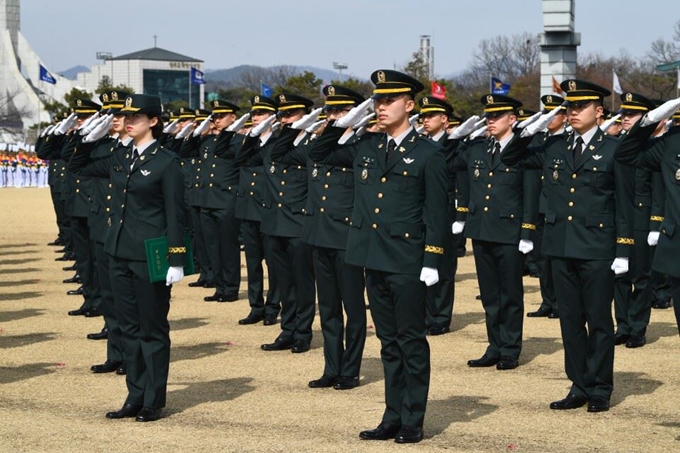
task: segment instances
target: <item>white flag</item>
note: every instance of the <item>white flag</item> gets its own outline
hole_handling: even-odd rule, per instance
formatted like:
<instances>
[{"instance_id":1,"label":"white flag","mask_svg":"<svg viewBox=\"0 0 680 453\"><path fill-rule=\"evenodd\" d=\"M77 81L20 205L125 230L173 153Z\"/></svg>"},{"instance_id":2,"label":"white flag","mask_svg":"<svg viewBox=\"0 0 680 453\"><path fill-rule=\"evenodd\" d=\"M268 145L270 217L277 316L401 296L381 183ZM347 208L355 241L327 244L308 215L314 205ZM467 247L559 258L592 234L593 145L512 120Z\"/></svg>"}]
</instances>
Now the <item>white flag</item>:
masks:
<instances>
[{"instance_id":1,"label":"white flag","mask_svg":"<svg viewBox=\"0 0 680 453\"><path fill-rule=\"evenodd\" d=\"M623 91L621 87L619 79L615 71L613 71L613 91L618 94L623 94Z\"/></svg>"},{"instance_id":2,"label":"white flag","mask_svg":"<svg viewBox=\"0 0 680 453\"><path fill-rule=\"evenodd\" d=\"M678 68L677 73L677 89L679 89L680 91L680 68Z\"/></svg>"}]
</instances>

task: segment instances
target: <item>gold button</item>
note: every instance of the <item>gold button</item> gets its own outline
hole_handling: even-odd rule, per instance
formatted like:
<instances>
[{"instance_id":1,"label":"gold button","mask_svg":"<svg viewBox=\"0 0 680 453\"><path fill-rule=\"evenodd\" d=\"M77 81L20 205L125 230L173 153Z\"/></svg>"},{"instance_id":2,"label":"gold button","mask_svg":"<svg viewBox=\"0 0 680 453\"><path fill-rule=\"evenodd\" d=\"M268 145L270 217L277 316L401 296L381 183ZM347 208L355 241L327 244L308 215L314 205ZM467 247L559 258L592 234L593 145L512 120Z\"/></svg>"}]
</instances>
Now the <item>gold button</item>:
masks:
<instances>
[{"instance_id":1,"label":"gold button","mask_svg":"<svg viewBox=\"0 0 680 453\"><path fill-rule=\"evenodd\" d=\"M512 219L514 219L515 215L514 217L514 214L511 214L510 217Z\"/></svg>"},{"instance_id":2,"label":"gold button","mask_svg":"<svg viewBox=\"0 0 680 453\"><path fill-rule=\"evenodd\" d=\"M279 208L283 207L282 206L282 204L280 203L276 206Z\"/></svg>"},{"instance_id":3,"label":"gold button","mask_svg":"<svg viewBox=\"0 0 680 453\"><path fill-rule=\"evenodd\" d=\"M283 192L279 192L279 196L283 197L282 196L285 194Z\"/></svg>"},{"instance_id":4,"label":"gold button","mask_svg":"<svg viewBox=\"0 0 680 453\"><path fill-rule=\"evenodd\" d=\"M572 179L576 179L577 178L577 174L575 173L573 174L572 175Z\"/></svg>"},{"instance_id":5,"label":"gold button","mask_svg":"<svg viewBox=\"0 0 680 453\"><path fill-rule=\"evenodd\" d=\"M282 186L285 185L285 181L281 181L280 183Z\"/></svg>"},{"instance_id":6,"label":"gold button","mask_svg":"<svg viewBox=\"0 0 680 453\"><path fill-rule=\"evenodd\" d=\"M383 198L383 194L382 193L378 193L377 196L379 199Z\"/></svg>"},{"instance_id":7,"label":"gold button","mask_svg":"<svg viewBox=\"0 0 680 453\"><path fill-rule=\"evenodd\" d=\"M643 204L641 201L639 204L639 207L642 207L643 205Z\"/></svg>"},{"instance_id":8,"label":"gold button","mask_svg":"<svg viewBox=\"0 0 680 453\"><path fill-rule=\"evenodd\" d=\"M544 180L544 175L541 175L541 180Z\"/></svg>"},{"instance_id":9,"label":"gold button","mask_svg":"<svg viewBox=\"0 0 680 453\"><path fill-rule=\"evenodd\" d=\"M377 229L378 227L379 226L375 223L373 223L372 226L373 229Z\"/></svg>"},{"instance_id":10,"label":"gold button","mask_svg":"<svg viewBox=\"0 0 680 453\"><path fill-rule=\"evenodd\" d=\"M603 222L602 224L601 222L599 225L600 228L603 228L604 226Z\"/></svg>"},{"instance_id":11,"label":"gold button","mask_svg":"<svg viewBox=\"0 0 680 453\"><path fill-rule=\"evenodd\" d=\"M571 187L573 188L570 188L570 193L574 193L575 192L575 188Z\"/></svg>"},{"instance_id":12,"label":"gold button","mask_svg":"<svg viewBox=\"0 0 680 453\"><path fill-rule=\"evenodd\" d=\"M484 211L486 212L490 209L488 207L484 207Z\"/></svg>"},{"instance_id":13,"label":"gold button","mask_svg":"<svg viewBox=\"0 0 680 453\"><path fill-rule=\"evenodd\" d=\"M491 177L493 176L493 172L489 172L488 176L489 174L489 177Z\"/></svg>"},{"instance_id":14,"label":"gold button","mask_svg":"<svg viewBox=\"0 0 680 453\"><path fill-rule=\"evenodd\" d=\"M79 189L75 189L77 190L74 192L79 193Z\"/></svg>"},{"instance_id":15,"label":"gold button","mask_svg":"<svg viewBox=\"0 0 680 453\"><path fill-rule=\"evenodd\" d=\"M376 214L380 213L380 209L379 208L375 208L374 211Z\"/></svg>"},{"instance_id":16,"label":"gold button","mask_svg":"<svg viewBox=\"0 0 680 453\"><path fill-rule=\"evenodd\" d=\"M80 181L79 178L78 180L77 178L76 183L78 183L79 185Z\"/></svg>"},{"instance_id":17,"label":"gold button","mask_svg":"<svg viewBox=\"0 0 680 453\"><path fill-rule=\"evenodd\" d=\"M281 172L285 174L287 173L287 169L285 169Z\"/></svg>"},{"instance_id":18,"label":"gold button","mask_svg":"<svg viewBox=\"0 0 680 453\"><path fill-rule=\"evenodd\" d=\"M253 196L254 194L254 192L250 192L250 196Z\"/></svg>"},{"instance_id":19,"label":"gold button","mask_svg":"<svg viewBox=\"0 0 680 453\"><path fill-rule=\"evenodd\" d=\"M108 200L110 200L112 198L109 194L106 198Z\"/></svg>"},{"instance_id":20,"label":"gold button","mask_svg":"<svg viewBox=\"0 0 680 453\"><path fill-rule=\"evenodd\" d=\"M321 199L322 201L326 201L327 197L326 196L322 196Z\"/></svg>"},{"instance_id":21,"label":"gold button","mask_svg":"<svg viewBox=\"0 0 680 453\"><path fill-rule=\"evenodd\" d=\"M216 164L212 164L212 167L215 168L216 166Z\"/></svg>"},{"instance_id":22,"label":"gold button","mask_svg":"<svg viewBox=\"0 0 680 453\"><path fill-rule=\"evenodd\" d=\"M489 189L493 188L492 187L492 184L488 184L487 187Z\"/></svg>"},{"instance_id":23,"label":"gold button","mask_svg":"<svg viewBox=\"0 0 680 453\"><path fill-rule=\"evenodd\" d=\"M127 189L123 189L123 192L126 193L127 191Z\"/></svg>"},{"instance_id":24,"label":"gold button","mask_svg":"<svg viewBox=\"0 0 680 453\"><path fill-rule=\"evenodd\" d=\"M211 173L210 176L211 178L214 177L214 174Z\"/></svg>"},{"instance_id":25,"label":"gold button","mask_svg":"<svg viewBox=\"0 0 680 453\"><path fill-rule=\"evenodd\" d=\"M322 206L322 208L320 208L320 212L323 213L325 212L325 210Z\"/></svg>"},{"instance_id":26,"label":"gold button","mask_svg":"<svg viewBox=\"0 0 680 453\"><path fill-rule=\"evenodd\" d=\"M404 176L407 176L408 174L407 170L406 172L405 170L403 173Z\"/></svg>"},{"instance_id":27,"label":"gold button","mask_svg":"<svg viewBox=\"0 0 680 453\"><path fill-rule=\"evenodd\" d=\"M197 171L201 171L201 168L197 168Z\"/></svg>"},{"instance_id":28,"label":"gold button","mask_svg":"<svg viewBox=\"0 0 680 453\"><path fill-rule=\"evenodd\" d=\"M346 168L342 167L344 168L340 169L344 172L346 172Z\"/></svg>"},{"instance_id":29,"label":"gold button","mask_svg":"<svg viewBox=\"0 0 680 453\"><path fill-rule=\"evenodd\" d=\"M106 210L106 212L110 212L110 208L107 207Z\"/></svg>"},{"instance_id":30,"label":"gold button","mask_svg":"<svg viewBox=\"0 0 680 453\"><path fill-rule=\"evenodd\" d=\"M256 176L257 176L257 173L254 173L251 175Z\"/></svg>"},{"instance_id":31,"label":"gold button","mask_svg":"<svg viewBox=\"0 0 680 453\"><path fill-rule=\"evenodd\" d=\"M303 168L301 166L297 166L298 171L299 170Z\"/></svg>"},{"instance_id":32,"label":"gold button","mask_svg":"<svg viewBox=\"0 0 680 453\"><path fill-rule=\"evenodd\" d=\"M573 207L574 205L574 203L570 201L569 204L568 202L569 207Z\"/></svg>"},{"instance_id":33,"label":"gold button","mask_svg":"<svg viewBox=\"0 0 680 453\"><path fill-rule=\"evenodd\" d=\"M251 186L255 186L256 183L255 182L251 182Z\"/></svg>"},{"instance_id":34,"label":"gold button","mask_svg":"<svg viewBox=\"0 0 680 453\"><path fill-rule=\"evenodd\" d=\"M597 167L593 167L593 171L597 171Z\"/></svg>"},{"instance_id":35,"label":"gold button","mask_svg":"<svg viewBox=\"0 0 680 453\"><path fill-rule=\"evenodd\" d=\"M329 170L326 174L327 177L330 177L331 176L331 172Z\"/></svg>"},{"instance_id":36,"label":"gold button","mask_svg":"<svg viewBox=\"0 0 680 453\"><path fill-rule=\"evenodd\" d=\"M213 183L211 183L210 182L209 187L213 187Z\"/></svg>"},{"instance_id":37,"label":"gold button","mask_svg":"<svg viewBox=\"0 0 680 453\"><path fill-rule=\"evenodd\" d=\"M387 179L386 177L382 177L381 180L382 183L384 183L388 180Z\"/></svg>"},{"instance_id":38,"label":"gold button","mask_svg":"<svg viewBox=\"0 0 680 453\"><path fill-rule=\"evenodd\" d=\"M663 229L662 232L665 236L666 233L666 229Z\"/></svg>"},{"instance_id":39,"label":"gold button","mask_svg":"<svg viewBox=\"0 0 680 453\"><path fill-rule=\"evenodd\" d=\"M569 216L567 217L568 221L572 221L573 219L573 217L571 216Z\"/></svg>"},{"instance_id":40,"label":"gold button","mask_svg":"<svg viewBox=\"0 0 680 453\"><path fill-rule=\"evenodd\" d=\"M487 194L485 197L486 200L489 200L490 198L489 194L488 196Z\"/></svg>"},{"instance_id":41,"label":"gold button","mask_svg":"<svg viewBox=\"0 0 680 453\"><path fill-rule=\"evenodd\" d=\"M404 236L405 238L409 238L410 237L409 233L405 233Z\"/></svg>"},{"instance_id":42,"label":"gold button","mask_svg":"<svg viewBox=\"0 0 680 453\"><path fill-rule=\"evenodd\" d=\"M125 205L123 204L121 204L121 208L124 208Z\"/></svg>"},{"instance_id":43,"label":"gold button","mask_svg":"<svg viewBox=\"0 0 680 453\"><path fill-rule=\"evenodd\" d=\"M327 185L326 183L324 186L324 189L328 189L329 187L328 183Z\"/></svg>"}]
</instances>

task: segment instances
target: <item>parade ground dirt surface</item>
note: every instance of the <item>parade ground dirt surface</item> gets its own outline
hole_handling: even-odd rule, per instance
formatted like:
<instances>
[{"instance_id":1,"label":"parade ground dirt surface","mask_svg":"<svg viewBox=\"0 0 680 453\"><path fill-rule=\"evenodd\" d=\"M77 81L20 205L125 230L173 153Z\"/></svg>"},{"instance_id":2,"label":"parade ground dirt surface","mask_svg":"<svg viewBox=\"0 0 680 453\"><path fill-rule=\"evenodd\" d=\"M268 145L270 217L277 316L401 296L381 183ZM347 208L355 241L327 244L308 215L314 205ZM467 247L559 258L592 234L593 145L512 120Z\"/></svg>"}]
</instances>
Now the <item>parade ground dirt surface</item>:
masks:
<instances>
[{"instance_id":1,"label":"parade ground dirt surface","mask_svg":"<svg viewBox=\"0 0 680 453\"><path fill-rule=\"evenodd\" d=\"M80 307L81 299L65 292L76 287L61 282L74 274L62 271L63 263L54 261L56 248L45 245L57 236L49 189L0 189L0 452L79 452L102 451L129 452L392 452L396 451L503 452L665 452L680 451L680 381L679 338L672 310L653 310L647 346L633 350L620 346L616 348L614 393L610 412L591 414L584 408L563 412L550 411L549 403L566 395L570 387L563 370L563 354L558 320L525 318L523 350L519 368L511 371L467 368L466 360L482 356L486 346L485 325L471 253L459 263L452 333L429 339L432 353L431 385L424 429L425 439L418 445L398 445L391 441L360 441L358 432L378 426L383 410L384 379L379 354L380 345L370 318L359 387L353 390L309 389L306 382L321 376L324 362L319 317L315 319L312 349L306 354L261 351L260 344L274 341L280 326L238 326L237 321L249 313L245 292L245 270L242 266L241 300L233 303L203 303L203 298L213 290L189 288L190 276L174 287L170 313L172 348L167 404L163 419L153 423L105 419L105 412L120 408L127 394L123 376L90 373L90 366L105 361L105 342L87 340L85 335L103 328L103 318L69 317L66 311ZM525 311L535 311L540 303L537 279L525 277Z\"/></svg>"}]
</instances>

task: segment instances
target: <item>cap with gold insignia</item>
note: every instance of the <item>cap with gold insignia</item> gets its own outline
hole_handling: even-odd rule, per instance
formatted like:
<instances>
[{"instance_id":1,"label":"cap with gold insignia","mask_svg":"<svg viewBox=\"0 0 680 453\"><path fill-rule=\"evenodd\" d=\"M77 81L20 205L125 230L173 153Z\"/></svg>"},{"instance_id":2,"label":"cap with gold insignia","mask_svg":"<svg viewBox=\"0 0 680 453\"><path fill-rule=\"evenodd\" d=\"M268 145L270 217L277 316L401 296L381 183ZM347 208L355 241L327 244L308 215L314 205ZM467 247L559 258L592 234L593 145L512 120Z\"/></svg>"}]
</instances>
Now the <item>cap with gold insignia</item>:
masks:
<instances>
[{"instance_id":1,"label":"cap with gold insignia","mask_svg":"<svg viewBox=\"0 0 680 453\"><path fill-rule=\"evenodd\" d=\"M117 90L113 90L108 92L101 94L99 98L102 103L102 111L107 110L109 114L118 114L125 104L125 100L130 93L123 91Z\"/></svg>"},{"instance_id":2,"label":"cap with gold insignia","mask_svg":"<svg viewBox=\"0 0 680 453\"><path fill-rule=\"evenodd\" d=\"M540 99L544 106L543 113L547 113L559 107L563 110L566 110L566 107L561 105L565 102L563 97L556 95L551 94L547 95L543 95Z\"/></svg>"},{"instance_id":3,"label":"cap with gold insignia","mask_svg":"<svg viewBox=\"0 0 680 453\"><path fill-rule=\"evenodd\" d=\"M350 108L358 105L365 101L365 97L355 91L343 86L335 85L328 85L324 87L322 91L326 98L324 110L328 110Z\"/></svg>"},{"instance_id":4,"label":"cap with gold insignia","mask_svg":"<svg viewBox=\"0 0 680 453\"><path fill-rule=\"evenodd\" d=\"M435 114L439 113L447 116L450 118L452 115L454 110L453 106L444 100L431 96L426 96L421 98L419 102L420 110L421 115L433 113Z\"/></svg>"},{"instance_id":5,"label":"cap with gold insignia","mask_svg":"<svg viewBox=\"0 0 680 453\"><path fill-rule=\"evenodd\" d=\"M654 103L649 99L641 94L629 92L626 92L620 95L621 102L620 111L621 114L636 114L638 113L643 114L655 108Z\"/></svg>"},{"instance_id":6,"label":"cap with gold insignia","mask_svg":"<svg viewBox=\"0 0 680 453\"><path fill-rule=\"evenodd\" d=\"M517 110L517 120L520 121L526 120L538 112L535 111L530 109L523 108L521 108Z\"/></svg>"},{"instance_id":7,"label":"cap with gold insignia","mask_svg":"<svg viewBox=\"0 0 680 453\"><path fill-rule=\"evenodd\" d=\"M179 116L177 117L181 120L179 121L186 120L191 120L195 119L195 110L187 107L180 107L179 112Z\"/></svg>"},{"instance_id":8,"label":"cap with gold insignia","mask_svg":"<svg viewBox=\"0 0 680 453\"><path fill-rule=\"evenodd\" d=\"M302 96L289 93L282 93L276 96L278 111L281 112L289 111L299 109L306 109L314 105L314 101L311 100Z\"/></svg>"},{"instance_id":9,"label":"cap with gold insignia","mask_svg":"<svg viewBox=\"0 0 680 453\"><path fill-rule=\"evenodd\" d=\"M209 102L213 114L232 113L236 112L241 109L236 105L232 103L225 100L220 99L216 99Z\"/></svg>"},{"instance_id":10,"label":"cap with gold insignia","mask_svg":"<svg viewBox=\"0 0 680 453\"><path fill-rule=\"evenodd\" d=\"M258 111L272 112L276 112L277 108L277 104L275 100L269 97L261 95L256 95L250 99L251 106L251 113Z\"/></svg>"},{"instance_id":11,"label":"cap with gold insignia","mask_svg":"<svg viewBox=\"0 0 680 453\"><path fill-rule=\"evenodd\" d=\"M145 114L151 116L156 116L160 117L162 111L160 98L158 96L138 94L131 94L125 98L124 107L120 110L120 114L136 114L134 113Z\"/></svg>"},{"instance_id":12,"label":"cap with gold insignia","mask_svg":"<svg viewBox=\"0 0 680 453\"><path fill-rule=\"evenodd\" d=\"M95 102L88 99L77 99L73 107L73 111L78 117L89 116L100 111L101 105Z\"/></svg>"},{"instance_id":13,"label":"cap with gold insignia","mask_svg":"<svg viewBox=\"0 0 680 453\"><path fill-rule=\"evenodd\" d=\"M172 122L173 122L178 119L178 113L175 111L169 111L169 121Z\"/></svg>"},{"instance_id":14,"label":"cap with gold insignia","mask_svg":"<svg viewBox=\"0 0 680 453\"><path fill-rule=\"evenodd\" d=\"M249 128L253 127L253 123L251 119L249 119L244 123L243 128Z\"/></svg>"},{"instance_id":15,"label":"cap with gold insignia","mask_svg":"<svg viewBox=\"0 0 680 453\"><path fill-rule=\"evenodd\" d=\"M458 126L463 122L463 118L454 114L453 114L449 116L449 127Z\"/></svg>"},{"instance_id":16,"label":"cap with gold insignia","mask_svg":"<svg viewBox=\"0 0 680 453\"><path fill-rule=\"evenodd\" d=\"M195 122L201 122L207 118L211 113L210 111L203 109L195 109L194 112L194 118Z\"/></svg>"},{"instance_id":17,"label":"cap with gold insignia","mask_svg":"<svg viewBox=\"0 0 680 453\"><path fill-rule=\"evenodd\" d=\"M517 109L522 106L522 102L514 98L504 95L488 94L481 97L480 101L484 107L484 116L486 117L499 115L508 112L516 113Z\"/></svg>"},{"instance_id":18,"label":"cap with gold insignia","mask_svg":"<svg viewBox=\"0 0 680 453\"><path fill-rule=\"evenodd\" d=\"M406 74L394 70L385 69L372 72L371 79L375 86L372 97L373 99L377 99L394 97L405 94L409 95L413 97L424 89L423 84L416 79Z\"/></svg>"},{"instance_id":19,"label":"cap with gold insignia","mask_svg":"<svg viewBox=\"0 0 680 453\"><path fill-rule=\"evenodd\" d=\"M680 109L679 109L672 115L672 119L676 121L680 121Z\"/></svg>"},{"instance_id":20,"label":"cap with gold insignia","mask_svg":"<svg viewBox=\"0 0 680 453\"><path fill-rule=\"evenodd\" d=\"M612 93L607 89L593 83L576 79L569 79L564 81L559 85L566 94L566 101L572 106L584 105L590 102L597 101L602 102L603 98L608 96Z\"/></svg>"},{"instance_id":21,"label":"cap with gold insignia","mask_svg":"<svg viewBox=\"0 0 680 453\"><path fill-rule=\"evenodd\" d=\"M605 109L605 111L602 118L606 120L609 120L611 119L616 115L610 111ZM617 124L621 124L621 119L620 117L613 121Z\"/></svg>"}]
</instances>

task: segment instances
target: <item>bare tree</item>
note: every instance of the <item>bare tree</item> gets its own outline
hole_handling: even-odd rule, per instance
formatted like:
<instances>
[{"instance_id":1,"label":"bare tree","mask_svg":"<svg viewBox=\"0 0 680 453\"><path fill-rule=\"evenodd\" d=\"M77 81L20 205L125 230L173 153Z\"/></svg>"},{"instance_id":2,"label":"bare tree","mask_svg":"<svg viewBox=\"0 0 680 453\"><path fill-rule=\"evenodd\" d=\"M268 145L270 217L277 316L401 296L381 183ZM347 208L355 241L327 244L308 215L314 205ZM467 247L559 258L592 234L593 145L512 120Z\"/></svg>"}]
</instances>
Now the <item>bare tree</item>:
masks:
<instances>
[{"instance_id":1,"label":"bare tree","mask_svg":"<svg viewBox=\"0 0 680 453\"><path fill-rule=\"evenodd\" d=\"M674 31L674 35L672 40L667 40L660 38L652 42L650 51L647 53L647 57L653 61L657 65L676 61L680 60L680 20L675 24Z\"/></svg>"},{"instance_id":2,"label":"bare tree","mask_svg":"<svg viewBox=\"0 0 680 453\"><path fill-rule=\"evenodd\" d=\"M526 32L518 35L506 36L500 35L493 38L482 40L473 55L473 71L483 72L487 78L490 75L501 78L510 82L519 77L527 75L539 69L540 60L540 48L537 37Z\"/></svg>"},{"instance_id":3,"label":"bare tree","mask_svg":"<svg viewBox=\"0 0 680 453\"><path fill-rule=\"evenodd\" d=\"M15 101L21 93L19 90L15 90L11 91L3 89L4 93L0 93L0 127L22 127L23 125L21 118L31 116L34 110L28 107L18 108Z\"/></svg>"}]
</instances>

